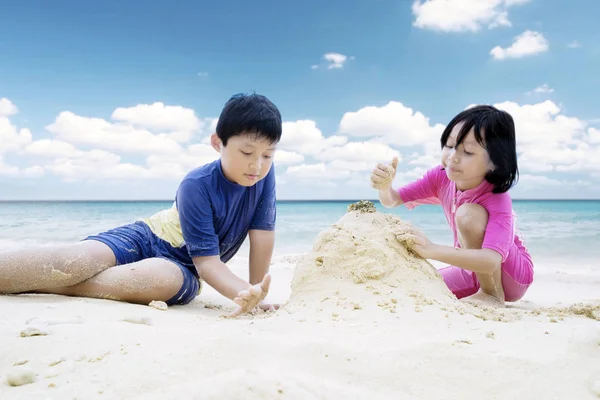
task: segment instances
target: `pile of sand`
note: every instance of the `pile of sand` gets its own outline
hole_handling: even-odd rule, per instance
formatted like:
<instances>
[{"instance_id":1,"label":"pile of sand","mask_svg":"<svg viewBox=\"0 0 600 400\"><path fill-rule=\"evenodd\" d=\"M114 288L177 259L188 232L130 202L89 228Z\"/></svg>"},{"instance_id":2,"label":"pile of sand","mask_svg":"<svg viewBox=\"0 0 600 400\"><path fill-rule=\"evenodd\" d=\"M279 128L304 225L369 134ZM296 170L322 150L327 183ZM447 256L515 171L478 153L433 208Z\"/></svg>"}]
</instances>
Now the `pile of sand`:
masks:
<instances>
[{"instance_id":1,"label":"pile of sand","mask_svg":"<svg viewBox=\"0 0 600 400\"><path fill-rule=\"evenodd\" d=\"M298 264L291 285L292 292L288 306L292 307L297 306L313 308L315 304L331 304L341 309L354 310L384 309L393 313L404 311L410 312L419 311L426 305L437 305L439 310L445 310L456 305L456 298L448 289L437 270L429 262L410 252L404 243L407 238L407 224L395 215L379 213L371 202L361 202L349 207L349 211L331 227L322 231L315 240L312 251L303 257Z\"/></svg>"}]
</instances>

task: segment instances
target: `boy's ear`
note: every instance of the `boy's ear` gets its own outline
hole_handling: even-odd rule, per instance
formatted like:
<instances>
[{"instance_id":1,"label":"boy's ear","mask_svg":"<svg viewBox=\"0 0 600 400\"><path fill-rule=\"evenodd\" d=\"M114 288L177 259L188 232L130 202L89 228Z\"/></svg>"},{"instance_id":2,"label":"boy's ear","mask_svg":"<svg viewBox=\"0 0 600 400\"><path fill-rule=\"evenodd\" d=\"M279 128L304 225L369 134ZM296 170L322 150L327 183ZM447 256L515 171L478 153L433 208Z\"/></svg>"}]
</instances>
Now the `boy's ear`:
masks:
<instances>
[{"instance_id":1,"label":"boy's ear","mask_svg":"<svg viewBox=\"0 0 600 400\"><path fill-rule=\"evenodd\" d=\"M220 153L221 151L222 146L222 142L221 140L216 133L213 133L211 136L210 141L212 146L216 151Z\"/></svg>"}]
</instances>

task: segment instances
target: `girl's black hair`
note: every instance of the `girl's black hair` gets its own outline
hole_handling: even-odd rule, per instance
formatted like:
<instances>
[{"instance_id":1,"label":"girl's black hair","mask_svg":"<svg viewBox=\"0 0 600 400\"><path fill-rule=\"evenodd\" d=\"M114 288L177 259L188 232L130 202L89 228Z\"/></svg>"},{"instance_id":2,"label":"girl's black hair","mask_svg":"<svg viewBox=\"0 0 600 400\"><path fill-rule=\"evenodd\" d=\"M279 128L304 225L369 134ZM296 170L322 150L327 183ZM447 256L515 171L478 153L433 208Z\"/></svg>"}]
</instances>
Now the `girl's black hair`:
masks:
<instances>
[{"instance_id":1,"label":"girl's black hair","mask_svg":"<svg viewBox=\"0 0 600 400\"><path fill-rule=\"evenodd\" d=\"M494 186L493 193L502 193L508 191L518 180L519 173L518 168L514 120L510 114L489 105L477 105L463 111L454 117L446 127L442 134L440 142L443 149L453 128L459 123L463 123L457 138L455 146L459 145L473 128L475 138L480 145L486 149L495 168L486 175L485 179Z\"/></svg>"}]
</instances>

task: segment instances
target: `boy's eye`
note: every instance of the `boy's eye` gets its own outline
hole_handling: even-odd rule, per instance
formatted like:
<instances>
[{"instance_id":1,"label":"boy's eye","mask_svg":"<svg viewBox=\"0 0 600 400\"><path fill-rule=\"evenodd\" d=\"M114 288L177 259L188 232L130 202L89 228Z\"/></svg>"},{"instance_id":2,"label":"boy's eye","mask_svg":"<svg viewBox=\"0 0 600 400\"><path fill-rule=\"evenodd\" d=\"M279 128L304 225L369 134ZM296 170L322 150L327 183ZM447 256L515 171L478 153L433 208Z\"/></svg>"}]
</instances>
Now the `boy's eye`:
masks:
<instances>
[{"instance_id":1,"label":"boy's eye","mask_svg":"<svg viewBox=\"0 0 600 400\"><path fill-rule=\"evenodd\" d=\"M249 156L253 153L248 153L243 151L241 151L241 153L247 156Z\"/></svg>"},{"instance_id":2,"label":"boy's eye","mask_svg":"<svg viewBox=\"0 0 600 400\"><path fill-rule=\"evenodd\" d=\"M273 157L270 155L265 155L264 158L265 158L269 159Z\"/></svg>"}]
</instances>

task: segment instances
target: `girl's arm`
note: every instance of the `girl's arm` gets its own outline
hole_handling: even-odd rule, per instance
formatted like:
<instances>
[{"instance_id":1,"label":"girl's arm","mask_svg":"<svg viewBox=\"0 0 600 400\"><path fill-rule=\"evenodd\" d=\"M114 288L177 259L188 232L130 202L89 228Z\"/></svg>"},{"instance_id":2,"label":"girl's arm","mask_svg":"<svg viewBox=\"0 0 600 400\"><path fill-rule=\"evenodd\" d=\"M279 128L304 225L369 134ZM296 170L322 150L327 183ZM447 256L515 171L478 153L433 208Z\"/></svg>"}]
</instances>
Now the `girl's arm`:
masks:
<instances>
[{"instance_id":1,"label":"girl's arm","mask_svg":"<svg viewBox=\"0 0 600 400\"><path fill-rule=\"evenodd\" d=\"M390 208L397 207L403 204L403 202L398 192L391 187L383 190L378 190L379 198L380 203L385 207Z\"/></svg>"},{"instance_id":2,"label":"girl's arm","mask_svg":"<svg viewBox=\"0 0 600 400\"><path fill-rule=\"evenodd\" d=\"M501 266L502 256L496 251L488 249L465 249L429 243L428 248L422 249L425 256L421 255L423 258L432 259L449 265L453 265L476 273L491 274Z\"/></svg>"}]
</instances>

